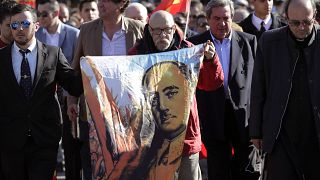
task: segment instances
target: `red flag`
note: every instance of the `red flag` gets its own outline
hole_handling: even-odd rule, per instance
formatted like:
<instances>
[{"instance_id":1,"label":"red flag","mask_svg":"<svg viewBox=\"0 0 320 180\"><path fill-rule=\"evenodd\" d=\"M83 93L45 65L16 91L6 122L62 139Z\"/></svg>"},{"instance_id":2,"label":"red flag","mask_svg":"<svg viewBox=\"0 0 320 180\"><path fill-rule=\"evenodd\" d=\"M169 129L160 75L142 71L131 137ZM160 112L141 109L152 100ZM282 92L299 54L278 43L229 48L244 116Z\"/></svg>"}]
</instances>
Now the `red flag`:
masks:
<instances>
[{"instance_id":1,"label":"red flag","mask_svg":"<svg viewBox=\"0 0 320 180\"><path fill-rule=\"evenodd\" d=\"M190 9L190 4L191 0L162 0L162 1L151 14L159 10L164 10L169 12L173 15L179 12L188 12Z\"/></svg>"},{"instance_id":2,"label":"red flag","mask_svg":"<svg viewBox=\"0 0 320 180\"><path fill-rule=\"evenodd\" d=\"M36 0L18 0L16 1L20 4L25 4L29 5L34 8L36 7Z\"/></svg>"}]
</instances>

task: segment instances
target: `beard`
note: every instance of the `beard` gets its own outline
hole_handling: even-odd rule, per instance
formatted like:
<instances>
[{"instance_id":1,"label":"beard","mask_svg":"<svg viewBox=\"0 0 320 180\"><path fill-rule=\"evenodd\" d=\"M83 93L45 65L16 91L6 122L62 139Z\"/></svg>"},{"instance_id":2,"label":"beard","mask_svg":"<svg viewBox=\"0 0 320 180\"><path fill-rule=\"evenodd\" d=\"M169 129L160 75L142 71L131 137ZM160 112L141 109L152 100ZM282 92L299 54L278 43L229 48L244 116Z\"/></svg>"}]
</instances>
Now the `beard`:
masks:
<instances>
[{"instance_id":1,"label":"beard","mask_svg":"<svg viewBox=\"0 0 320 180\"><path fill-rule=\"evenodd\" d=\"M28 33L18 33L14 35L14 40L18 46L25 46L29 44L30 44L30 43L32 40L35 34L34 33L36 32L32 31Z\"/></svg>"},{"instance_id":2,"label":"beard","mask_svg":"<svg viewBox=\"0 0 320 180\"><path fill-rule=\"evenodd\" d=\"M15 40L16 44L24 46L25 45L31 40L29 38L29 40L26 38L15 38Z\"/></svg>"},{"instance_id":3,"label":"beard","mask_svg":"<svg viewBox=\"0 0 320 180\"><path fill-rule=\"evenodd\" d=\"M170 42L167 40L162 39L158 41L157 41L156 45L155 43L157 50L162 51L166 51L170 46Z\"/></svg>"}]
</instances>

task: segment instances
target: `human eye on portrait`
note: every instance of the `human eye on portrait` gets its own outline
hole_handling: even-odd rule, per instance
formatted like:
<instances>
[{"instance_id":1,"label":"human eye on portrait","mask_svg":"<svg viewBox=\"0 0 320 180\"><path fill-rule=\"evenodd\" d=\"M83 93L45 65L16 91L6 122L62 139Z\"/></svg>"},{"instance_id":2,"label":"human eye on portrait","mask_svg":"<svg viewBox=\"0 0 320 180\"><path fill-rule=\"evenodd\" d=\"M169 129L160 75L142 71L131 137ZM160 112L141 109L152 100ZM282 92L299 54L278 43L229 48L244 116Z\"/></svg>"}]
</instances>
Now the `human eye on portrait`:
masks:
<instances>
[{"instance_id":1,"label":"human eye on portrait","mask_svg":"<svg viewBox=\"0 0 320 180\"><path fill-rule=\"evenodd\" d=\"M164 90L164 92L165 96L169 98L167 99L173 99L179 92L179 88L175 86L171 86L167 88Z\"/></svg>"}]
</instances>

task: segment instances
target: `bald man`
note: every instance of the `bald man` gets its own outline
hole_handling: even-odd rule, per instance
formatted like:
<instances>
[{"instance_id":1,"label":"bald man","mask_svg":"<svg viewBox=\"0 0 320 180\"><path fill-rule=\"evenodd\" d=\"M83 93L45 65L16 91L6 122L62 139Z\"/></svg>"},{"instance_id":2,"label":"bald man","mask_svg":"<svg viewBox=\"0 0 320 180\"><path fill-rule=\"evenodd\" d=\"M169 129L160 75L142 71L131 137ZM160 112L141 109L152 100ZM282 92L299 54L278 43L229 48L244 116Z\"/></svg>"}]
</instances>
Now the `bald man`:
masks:
<instances>
[{"instance_id":1,"label":"bald man","mask_svg":"<svg viewBox=\"0 0 320 180\"><path fill-rule=\"evenodd\" d=\"M131 3L127 8L124 13L125 17L131 18L132 19L139 20L145 24L147 23L148 15L147 9L142 4L138 3Z\"/></svg>"},{"instance_id":2,"label":"bald man","mask_svg":"<svg viewBox=\"0 0 320 180\"><path fill-rule=\"evenodd\" d=\"M257 52L257 56L254 67L251 95L251 115L249 123L250 135L255 146L263 151L267 152L266 164L265 169L268 180L316 180L320 179L319 169L320 156L320 152L319 148L320 144L320 113L319 109L320 105L320 63L319 58L320 54L319 50L320 46L320 31L318 26L315 26L315 18L316 8L314 0L289 0L285 6L285 13L287 17L288 26L274 30L266 32L261 36Z\"/></svg>"},{"instance_id":3,"label":"bald man","mask_svg":"<svg viewBox=\"0 0 320 180\"><path fill-rule=\"evenodd\" d=\"M70 15L69 10L67 5L63 3L59 3L60 10L59 11L59 18L61 22L66 23L69 21Z\"/></svg>"},{"instance_id":4,"label":"bald man","mask_svg":"<svg viewBox=\"0 0 320 180\"><path fill-rule=\"evenodd\" d=\"M171 14L165 11L156 11L150 18L149 23L145 27L144 36L142 40L138 41L137 45L132 48L129 52L130 55L139 54L147 54L175 50L183 48L187 48L193 46L189 41L184 40L182 32L177 29ZM180 165L179 171L178 179L185 180L201 180L201 173L199 165L199 153L201 149L201 139L197 105L195 96L190 111L189 119L186 131L186 135L184 143L182 158ZM209 84L205 84L201 87L214 90L222 86L223 78L222 68L219 62L218 56L215 55L215 49L212 42L207 42L208 51L205 52L205 62L203 63L203 67L209 67L213 68L209 70L210 74L205 74L200 70L199 83L204 81L213 83L209 88ZM163 174L158 174L152 173L147 177L138 175L142 179L169 179L168 173L177 171L178 170L168 166L170 169L164 178ZM151 159L145 159L140 168L149 169L156 169L157 167L151 164ZM173 109L171 113L177 113L180 109ZM147 156L145 157L154 157L154 155ZM170 179L177 179L170 176ZM153 178L150 175L156 175Z\"/></svg>"}]
</instances>

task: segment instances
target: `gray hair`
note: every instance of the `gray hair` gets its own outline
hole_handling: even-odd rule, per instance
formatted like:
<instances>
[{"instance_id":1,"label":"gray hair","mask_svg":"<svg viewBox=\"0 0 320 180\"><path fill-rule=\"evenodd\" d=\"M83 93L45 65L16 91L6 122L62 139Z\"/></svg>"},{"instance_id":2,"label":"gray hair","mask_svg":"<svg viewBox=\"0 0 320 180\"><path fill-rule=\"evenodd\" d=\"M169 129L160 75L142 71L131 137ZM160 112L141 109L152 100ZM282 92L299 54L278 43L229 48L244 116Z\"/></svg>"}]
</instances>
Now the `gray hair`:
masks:
<instances>
[{"instance_id":1,"label":"gray hair","mask_svg":"<svg viewBox=\"0 0 320 180\"><path fill-rule=\"evenodd\" d=\"M212 12L212 8L221 7L229 6L231 11L231 17L233 17L234 13L234 6L233 1L229 0L211 0L207 5L205 9L207 18L210 18Z\"/></svg>"}]
</instances>

